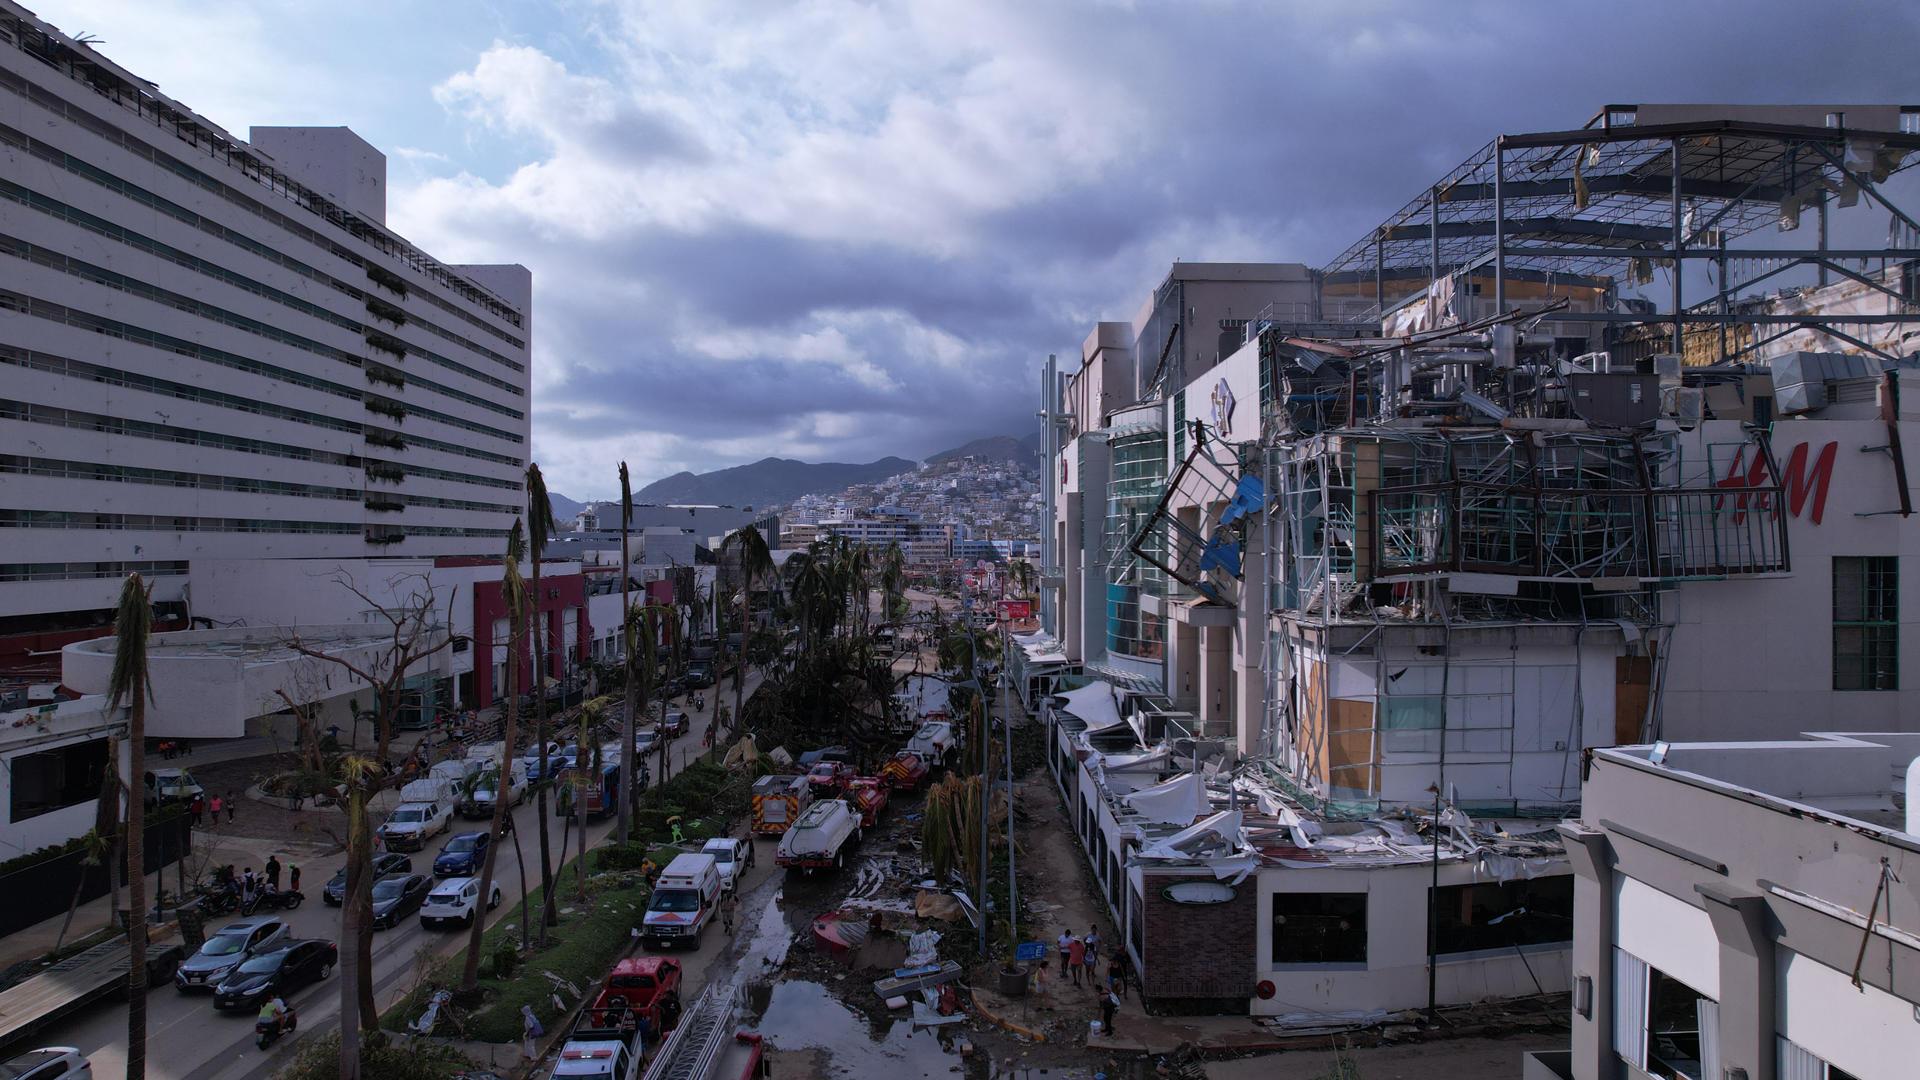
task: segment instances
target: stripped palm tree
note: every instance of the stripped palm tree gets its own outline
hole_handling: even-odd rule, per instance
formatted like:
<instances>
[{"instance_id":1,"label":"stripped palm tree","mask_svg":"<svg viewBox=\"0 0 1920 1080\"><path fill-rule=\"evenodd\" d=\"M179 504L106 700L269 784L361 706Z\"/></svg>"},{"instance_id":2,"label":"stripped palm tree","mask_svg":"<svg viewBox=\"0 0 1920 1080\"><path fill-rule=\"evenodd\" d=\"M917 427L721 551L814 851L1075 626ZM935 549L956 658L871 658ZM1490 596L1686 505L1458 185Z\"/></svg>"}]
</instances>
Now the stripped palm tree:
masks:
<instances>
[{"instance_id":1,"label":"stripped palm tree","mask_svg":"<svg viewBox=\"0 0 1920 1080\"><path fill-rule=\"evenodd\" d=\"M532 656L533 676L532 685L540 781L537 798L540 845L540 864L543 898L540 942L545 945L547 928L557 922L557 907L552 887L553 877L546 795L549 779L548 743L549 739L543 662L545 639L545 617L540 600L541 561L548 541L557 531L550 500L538 464L530 462L525 473L528 503L527 530L531 559L531 601L522 617L526 623ZM518 648L509 652L508 665L510 671L518 662ZM538 633L533 624L536 619L541 623ZM505 752L510 755L513 749L510 743Z\"/></svg>"},{"instance_id":2,"label":"stripped palm tree","mask_svg":"<svg viewBox=\"0 0 1920 1080\"><path fill-rule=\"evenodd\" d=\"M145 1080L147 1012L147 913L145 907L144 851L145 737L147 705L152 698L147 652L151 626L151 597L137 572L127 576L118 603L115 621L115 652L108 690L109 711L126 702L129 709L129 756L125 851L129 899L129 1000L126 1075L132 1080Z\"/></svg>"},{"instance_id":3,"label":"stripped palm tree","mask_svg":"<svg viewBox=\"0 0 1920 1080\"><path fill-rule=\"evenodd\" d=\"M517 736L516 662L520 641L519 627L523 625L529 602L528 587L519 570L525 547L522 522L516 518L510 531L504 556L501 592L511 630L509 636L505 715L502 735L504 750L496 773L494 807L491 835L483 860L460 987L463 993L470 994L476 990L481 946L493 885L497 854L507 826L510 784L509 765ZM522 874L523 901L528 883Z\"/></svg>"},{"instance_id":4,"label":"stripped palm tree","mask_svg":"<svg viewBox=\"0 0 1920 1080\"><path fill-rule=\"evenodd\" d=\"M604 775L604 762L598 739L594 735L603 714L602 707L597 699L583 705L580 710L575 762L573 813L579 817L576 877L579 901L587 900L586 875L587 794L589 782L602 782Z\"/></svg>"},{"instance_id":5,"label":"stripped palm tree","mask_svg":"<svg viewBox=\"0 0 1920 1080\"><path fill-rule=\"evenodd\" d=\"M621 794L623 804L621 815L624 820L637 817L639 790L635 782L634 759L637 755L636 718L649 708L657 677L655 624L651 607L630 607L625 609L623 624L623 644L626 652L627 714L623 727Z\"/></svg>"},{"instance_id":6,"label":"stripped palm tree","mask_svg":"<svg viewBox=\"0 0 1920 1080\"><path fill-rule=\"evenodd\" d=\"M732 715L733 733L737 733L742 722L743 689L748 657L748 646L752 636L751 621L751 598L753 583L759 578L770 577L775 567L764 537L755 526L749 525L729 535L723 543L722 551L731 545L737 554L740 568L740 645L735 658L734 677L734 709Z\"/></svg>"},{"instance_id":7,"label":"stripped palm tree","mask_svg":"<svg viewBox=\"0 0 1920 1080\"><path fill-rule=\"evenodd\" d=\"M636 699L632 676L634 643L630 623L631 558L629 548L629 535L633 512L632 494L628 466L623 460L618 469L621 492L621 564L620 573L623 644L626 649L626 671L622 725L621 787L624 805L630 805L634 782L633 749L636 738ZM629 841L630 816L622 807L616 826L618 842L624 845Z\"/></svg>"},{"instance_id":8,"label":"stripped palm tree","mask_svg":"<svg viewBox=\"0 0 1920 1080\"><path fill-rule=\"evenodd\" d=\"M901 616L900 608L904 601L904 590L906 579L906 564L904 554L897 541L889 544L880 561L880 580L884 603L883 621L893 621Z\"/></svg>"}]
</instances>

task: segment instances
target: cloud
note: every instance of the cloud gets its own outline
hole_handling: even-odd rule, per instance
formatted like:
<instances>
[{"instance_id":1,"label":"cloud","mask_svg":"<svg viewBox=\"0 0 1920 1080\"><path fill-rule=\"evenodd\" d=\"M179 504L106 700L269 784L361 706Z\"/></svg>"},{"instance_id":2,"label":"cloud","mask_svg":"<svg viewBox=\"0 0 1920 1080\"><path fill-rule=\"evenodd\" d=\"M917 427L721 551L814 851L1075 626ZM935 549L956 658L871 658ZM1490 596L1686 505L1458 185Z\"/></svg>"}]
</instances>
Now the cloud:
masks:
<instances>
[{"instance_id":1,"label":"cloud","mask_svg":"<svg viewBox=\"0 0 1920 1080\"><path fill-rule=\"evenodd\" d=\"M1050 351L1071 358L1093 320L1129 317L1175 259L1324 263L1498 133L1579 127L1606 101L1902 101L1919 8L1889 0L1844 0L1817 20L1777 0L1622 0L1601 13L1475 0L1439 7L1381 0L1034 3L1030 0L575 0L480 7L460 21L407 5L233 5L227 0L42 0L52 20L120 40L206 35L232 63L199 63L208 50L140 56L170 92L225 121L352 123L411 166L395 172L388 202L394 227L446 260L527 264L535 275L535 449L554 488L577 498L609 494L622 457L640 480L773 455L844 460L931 453L977 435L1030 430L1038 368Z\"/></svg>"}]
</instances>

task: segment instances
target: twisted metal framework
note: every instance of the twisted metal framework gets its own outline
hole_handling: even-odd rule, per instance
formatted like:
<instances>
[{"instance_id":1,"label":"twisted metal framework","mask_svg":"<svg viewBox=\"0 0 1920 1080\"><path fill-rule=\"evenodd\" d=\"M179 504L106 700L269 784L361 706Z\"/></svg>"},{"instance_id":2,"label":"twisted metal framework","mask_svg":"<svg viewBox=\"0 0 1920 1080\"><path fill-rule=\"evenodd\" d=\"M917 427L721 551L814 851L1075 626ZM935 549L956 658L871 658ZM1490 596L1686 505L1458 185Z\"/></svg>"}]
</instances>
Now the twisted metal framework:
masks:
<instances>
[{"instance_id":1,"label":"twisted metal framework","mask_svg":"<svg viewBox=\"0 0 1920 1080\"><path fill-rule=\"evenodd\" d=\"M1509 281L1564 281L1606 286L1621 278L1650 280L1652 266L1704 261L1716 268L1712 295L1688 305L1682 272L1671 274L1671 296L1663 311L1614 310L1564 313L1561 320L1602 324L1656 322L1670 325L1672 352L1681 353L1685 326L1722 327L1721 360L1732 360L1794 330L1808 328L1877 355L1886 355L1854 332L1863 325L1920 322L1909 298L1846 261L1920 259L1920 224L1880 189L1886 178L1920 161L1920 110L1900 108L1897 129L1849 129L1839 112L1823 127L1727 118L1639 125L1635 106L1610 106L1579 130L1499 136L1344 251L1322 271L1325 285L1372 286L1378 310L1450 273L1491 272L1495 311L1507 310ZM1881 314L1736 310L1740 294L1799 266L1855 281L1898 302L1899 310ZM1826 241L1827 207L1850 207L1863 202L1888 212L1895 226L1885 248L1834 249ZM1735 249L1729 244L1768 225L1797 229L1803 209L1819 215L1818 238L1811 247ZM1731 325L1754 328L1736 348L1723 330Z\"/></svg>"}]
</instances>

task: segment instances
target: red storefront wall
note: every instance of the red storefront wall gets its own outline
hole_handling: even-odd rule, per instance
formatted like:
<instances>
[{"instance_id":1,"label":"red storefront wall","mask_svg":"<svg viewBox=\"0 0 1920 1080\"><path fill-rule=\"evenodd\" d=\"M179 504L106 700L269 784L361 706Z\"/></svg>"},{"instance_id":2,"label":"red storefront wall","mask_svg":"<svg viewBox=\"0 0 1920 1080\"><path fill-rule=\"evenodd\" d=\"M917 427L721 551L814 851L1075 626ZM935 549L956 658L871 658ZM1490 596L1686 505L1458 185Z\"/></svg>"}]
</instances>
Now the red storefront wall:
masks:
<instances>
[{"instance_id":1,"label":"red storefront wall","mask_svg":"<svg viewBox=\"0 0 1920 1080\"><path fill-rule=\"evenodd\" d=\"M545 634L543 654L550 679L564 678L566 668L563 623L567 609L574 608L577 627L573 661L584 665L592 635L587 611L584 575L576 573L541 579L537 622ZM476 582L474 589L474 696L470 706L484 709L495 701L492 674L493 647L507 643L494 640L495 621L507 616L499 582ZM518 658L517 687L523 692L532 689L532 645L523 637Z\"/></svg>"}]
</instances>

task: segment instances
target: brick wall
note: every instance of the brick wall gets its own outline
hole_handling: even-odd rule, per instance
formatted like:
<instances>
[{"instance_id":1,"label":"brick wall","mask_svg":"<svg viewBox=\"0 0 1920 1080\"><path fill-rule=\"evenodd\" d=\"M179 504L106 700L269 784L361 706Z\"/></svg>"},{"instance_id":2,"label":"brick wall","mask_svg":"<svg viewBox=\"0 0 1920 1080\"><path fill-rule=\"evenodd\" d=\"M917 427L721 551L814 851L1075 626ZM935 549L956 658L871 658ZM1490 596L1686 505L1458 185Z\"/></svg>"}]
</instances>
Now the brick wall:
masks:
<instances>
[{"instance_id":1,"label":"brick wall","mask_svg":"<svg viewBox=\"0 0 1920 1080\"><path fill-rule=\"evenodd\" d=\"M1163 888L1185 881L1217 881L1209 874L1144 875L1144 991L1149 997L1238 999L1242 1004L1251 996L1256 981L1257 895L1251 880L1235 888L1235 898L1225 903L1200 905L1175 903L1162 896Z\"/></svg>"}]
</instances>

